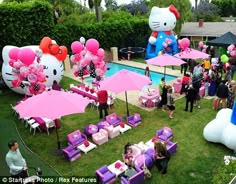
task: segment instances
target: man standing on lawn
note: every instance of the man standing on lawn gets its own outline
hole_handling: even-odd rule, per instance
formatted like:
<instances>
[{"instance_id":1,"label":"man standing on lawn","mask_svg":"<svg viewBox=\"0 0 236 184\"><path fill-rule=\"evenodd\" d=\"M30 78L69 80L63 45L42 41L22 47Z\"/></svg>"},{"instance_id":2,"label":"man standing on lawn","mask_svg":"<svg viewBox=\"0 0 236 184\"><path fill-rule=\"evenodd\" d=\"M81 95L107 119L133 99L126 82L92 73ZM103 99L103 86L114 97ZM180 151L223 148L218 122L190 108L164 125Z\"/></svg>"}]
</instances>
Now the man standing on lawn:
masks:
<instances>
[{"instance_id":1,"label":"man standing on lawn","mask_svg":"<svg viewBox=\"0 0 236 184\"><path fill-rule=\"evenodd\" d=\"M22 156L19 150L19 146L17 142L18 141L13 140L8 143L9 150L6 156L6 160L7 164L8 165L10 169L10 173L13 178L24 178L28 177L26 162L24 158Z\"/></svg>"}]
</instances>

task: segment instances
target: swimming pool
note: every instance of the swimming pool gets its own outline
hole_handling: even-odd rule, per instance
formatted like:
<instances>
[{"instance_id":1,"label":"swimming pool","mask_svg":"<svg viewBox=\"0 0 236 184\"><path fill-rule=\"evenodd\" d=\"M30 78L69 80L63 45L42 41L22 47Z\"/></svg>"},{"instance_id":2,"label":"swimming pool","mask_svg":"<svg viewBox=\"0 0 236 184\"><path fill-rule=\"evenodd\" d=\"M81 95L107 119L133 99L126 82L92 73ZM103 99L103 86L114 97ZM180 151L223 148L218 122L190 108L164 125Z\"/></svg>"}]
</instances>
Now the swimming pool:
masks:
<instances>
[{"instance_id":1,"label":"swimming pool","mask_svg":"<svg viewBox=\"0 0 236 184\"><path fill-rule=\"evenodd\" d=\"M125 65L114 63L108 63L108 67L111 68L105 72L105 76L108 77L114 74L123 69L125 69L134 72L144 75L145 70L143 69L138 68ZM160 81L163 76L163 73L153 72L152 71L150 72L152 81L153 81L152 86L156 86L158 85ZM175 76L165 75L165 79L166 81L170 81L176 79L176 77ZM93 79L90 76L89 78L85 78L85 82L90 83L91 83Z\"/></svg>"}]
</instances>

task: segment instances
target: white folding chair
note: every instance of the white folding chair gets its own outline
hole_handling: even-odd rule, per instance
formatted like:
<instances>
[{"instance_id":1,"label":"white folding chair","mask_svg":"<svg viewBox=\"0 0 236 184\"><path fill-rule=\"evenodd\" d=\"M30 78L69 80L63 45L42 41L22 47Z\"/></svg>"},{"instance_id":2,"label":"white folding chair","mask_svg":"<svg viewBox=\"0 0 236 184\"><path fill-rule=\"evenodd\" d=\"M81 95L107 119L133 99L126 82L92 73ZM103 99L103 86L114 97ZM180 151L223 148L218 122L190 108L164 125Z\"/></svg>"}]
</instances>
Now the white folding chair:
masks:
<instances>
[{"instance_id":1,"label":"white folding chair","mask_svg":"<svg viewBox=\"0 0 236 184\"><path fill-rule=\"evenodd\" d=\"M28 125L30 126L35 123L37 122L33 119L30 119L26 121L26 126L25 126L27 129Z\"/></svg>"},{"instance_id":2,"label":"white folding chair","mask_svg":"<svg viewBox=\"0 0 236 184\"><path fill-rule=\"evenodd\" d=\"M41 133L41 130L39 126L41 125L37 123L34 123L30 125L30 133L32 128L34 130L34 134L33 132L34 136L37 128Z\"/></svg>"},{"instance_id":3,"label":"white folding chair","mask_svg":"<svg viewBox=\"0 0 236 184\"><path fill-rule=\"evenodd\" d=\"M46 127L48 135L49 135L49 129L55 127L56 127L55 124L55 122L53 121L49 121L51 122L45 123L46 125Z\"/></svg>"}]
</instances>

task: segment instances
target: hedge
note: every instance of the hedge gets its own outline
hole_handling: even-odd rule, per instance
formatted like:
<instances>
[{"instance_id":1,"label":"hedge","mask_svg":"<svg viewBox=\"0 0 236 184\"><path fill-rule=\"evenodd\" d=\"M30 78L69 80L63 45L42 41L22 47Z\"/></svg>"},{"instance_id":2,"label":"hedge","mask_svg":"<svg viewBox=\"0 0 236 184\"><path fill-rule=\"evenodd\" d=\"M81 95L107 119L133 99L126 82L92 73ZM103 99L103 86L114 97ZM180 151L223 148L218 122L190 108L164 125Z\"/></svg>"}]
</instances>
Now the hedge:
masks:
<instances>
[{"instance_id":1,"label":"hedge","mask_svg":"<svg viewBox=\"0 0 236 184\"><path fill-rule=\"evenodd\" d=\"M6 3L0 3L0 30L1 28L0 35L1 40L0 43L0 52L5 45L12 45L20 47L27 45L38 45L43 37L48 35L52 35L54 25L53 18L53 13L51 5L47 2L33 1L34 2L16 3L18 2Z\"/></svg>"}]
</instances>

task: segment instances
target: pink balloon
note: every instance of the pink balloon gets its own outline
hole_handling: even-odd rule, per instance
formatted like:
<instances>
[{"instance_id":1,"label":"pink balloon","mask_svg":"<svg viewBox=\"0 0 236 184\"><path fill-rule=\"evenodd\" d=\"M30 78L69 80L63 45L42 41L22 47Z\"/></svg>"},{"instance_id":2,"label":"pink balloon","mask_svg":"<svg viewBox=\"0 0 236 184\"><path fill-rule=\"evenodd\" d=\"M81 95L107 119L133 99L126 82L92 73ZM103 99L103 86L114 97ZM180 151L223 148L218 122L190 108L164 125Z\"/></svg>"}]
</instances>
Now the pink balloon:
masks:
<instances>
[{"instance_id":1,"label":"pink balloon","mask_svg":"<svg viewBox=\"0 0 236 184\"><path fill-rule=\"evenodd\" d=\"M10 59L17 60L18 60L18 54L20 50L19 48L14 48L9 51L9 55Z\"/></svg>"},{"instance_id":2,"label":"pink balloon","mask_svg":"<svg viewBox=\"0 0 236 184\"><path fill-rule=\"evenodd\" d=\"M190 40L187 38L183 38L181 42L181 48L185 50L190 46Z\"/></svg>"},{"instance_id":3,"label":"pink balloon","mask_svg":"<svg viewBox=\"0 0 236 184\"><path fill-rule=\"evenodd\" d=\"M77 41L75 41L71 44L71 48L74 53L78 54L83 50L83 46L81 42Z\"/></svg>"},{"instance_id":4,"label":"pink balloon","mask_svg":"<svg viewBox=\"0 0 236 184\"><path fill-rule=\"evenodd\" d=\"M200 49L201 48L202 48L204 44L201 40L198 45Z\"/></svg>"},{"instance_id":5,"label":"pink balloon","mask_svg":"<svg viewBox=\"0 0 236 184\"><path fill-rule=\"evenodd\" d=\"M105 52L104 49L100 48L99 48L97 52L97 56L102 57L104 57Z\"/></svg>"},{"instance_id":6,"label":"pink balloon","mask_svg":"<svg viewBox=\"0 0 236 184\"><path fill-rule=\"evenodd\" d=\"M20 50L19 54L18 52L18 57L21 62L28 66L33 63L34 60L36 55L35 54L32 49L28 48L23 48L25 49Z\"/></svg>"},{"instance_id":7,"label":"pink balloon","mask_svg":"<svg viewBox=\"0 0 236 184\"><path fill-rule=\"evenodd\" d=\"M86 43L85 45L88 51L89 51L94 54L96 54L99 48L99 42L95 39L89 39Z\"/></svg>"}]
</instances>

